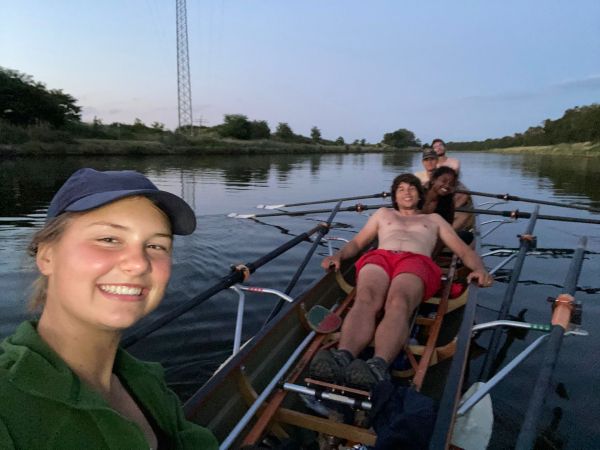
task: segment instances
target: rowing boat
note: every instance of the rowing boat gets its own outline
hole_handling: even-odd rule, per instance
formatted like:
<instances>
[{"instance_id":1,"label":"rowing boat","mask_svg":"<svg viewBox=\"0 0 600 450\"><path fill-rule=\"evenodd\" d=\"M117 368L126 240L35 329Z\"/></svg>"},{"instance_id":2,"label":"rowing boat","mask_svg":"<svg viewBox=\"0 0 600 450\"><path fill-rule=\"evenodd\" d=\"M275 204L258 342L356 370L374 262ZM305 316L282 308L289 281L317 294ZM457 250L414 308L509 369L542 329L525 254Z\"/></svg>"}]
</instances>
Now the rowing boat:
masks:
<instances>
[{"instance_id":1,"label":"rowing boat","mask_svg":"<svg viewBox=\"0 0 600 450\"><path fill-rule=\"evenodd\" d=\"M352 281L354 276L352 264L345 264L337 274L328 273L303 294L293 299L285 293L240 283L261 264L267 260L263 257L258 261L239 268L219 285L219 289L231 286L240 294L239 318L243 316L243 292L277 294L284 302L283 308L254 336L242 345L237 336L232 355L184 405L186 416L191 420L212 430L220 441L222 449L261 444L269 440L287 437L303 442L325 436L337 443L373 445L377 438L373 429L354 423L347 423L330 416L326 408L315 414L319 403L326 405L337 402L352 410L369 410L372 406L369 394L340 386L323 385L307 378L306 370L311 358L321 346L335 342L335 332L318 333L310 324L310 312L316 307L326 308L336 315L342 316L353 301ZM400 384L407 384L438 402L437 417L431 438L430 449L447 448L453 443L463 448L485 448L490 437L493 418L488 393L494 386L542 343L547 336L557 335L550 351L556 356L560 340L565 333L578 334L571 320L574 292L584 254L585 242L580 245L565 283L566 293L558 298L556 304L562 318L549 324L530 324L506 320L519 274L524 259L535 246L533 231L538 215L537 208L531 216L526 232L520 236L520 248L489 272L494 272L515 259L512 277L497 321L486 324L475 324L478 288L473 285L456 300L449 300L451 284L455 275L455 265L451 264L446 274L448 280L435 309L434 317L419 317L414 322L429 330L421 347L406 347L407 358L411 364L408 371L398 371L400 376L408 374ZM526 328L545 333L502 370L498 372L486 362L478 385L473 386L463 397L471 340L474 332L488 329L499 330L508 327ZM525 419L526 435L519 436L519 448L531 448L543 399L543 388ZM341 209L338 202L327 223L321 224L309 233L319 232L319 239L314 240L309 257L322 236L326 233L335 213ZM497 345L497 337L491 336L490 353ZM295 239L294 245L305 240L304 236ZM547 373L539 385L549 382ZM473 434L473 416L477 423Z\"/></svg>"},{"instance_id":2,"label":"rowing boat","mask_svg":"<svg viewBox=\"0 0 600 450\"><path fill-rule=\"evenodd\" d=\"M291 303L260 332L244 345L239 352L228 359L206 384L186 402L185 411L189 419L211 429L216 435L220 442L226 441L231 431L237 427L241 428L236 437L227 442L227 447L238 448L242 442L246 444L261 442L269 431L281 435L286 427L301 428L371 445L375 443L375 435L370 430L323 418L307 412L303 401L296 395L288 393L281 388L282 383L307 386L304 382L307 365L311 357L331 336L314 332L306 322L306 312L317 305L340 312L344 311L353 298L353 290L348 292L347 282L338 282L339 278L352 279L352 265L345 265L339 274L328 273L303 295ZM445 376L455 344L454 339L462 317L463 305L468 302L474 302L475 287L470 293L465 292L458 298L451 300L450 311L445 316L443 326L430 347L414 345L409 351L436 364L429 370L429 364L414 367L415 377L422 386L422 392L439 399L444 386L440 382ZM260 393L265 392L273 382L276 388L248 419L243 419ZM420 326L433 325L435 319L425 317L416 319ZM256 423L266 423L257 432ZM439 298L430 303L440 303ZM295 433L287 429L286 433Z\"/></svg>"},{"instance_id":3,"label":"rowing boat","mask_svg":"<svg viewBox=\"0 0 600 450\"><path fill-rule=\"evenodd\" d=\"M296 300L290 299L281 312L256 335L242 346L236 345L234 353L216 372L207 383L186 402L184 409L189 419L212 430L222 444L221 448L236 448L248 444L257 444L272 434L279 437L290 435L306 439L307 432L314 439L320 434L350 442L373 445L377 439L372 429L315 414L306 407L306 402L294 391L313 392L313 396L334 395L346 402L370 408L369 393L355 390L342 386L330 386L307 378L306 370L313 355L324 345L329 345L336 340L336 333L317 333L311 327L306 314L316 307L325 308L340 316L346 312L355 297L352 282L354 275L353 264L345 263L339 272L327 274ZM427 315L415 317L414 323L421 329L420 343L414 342L406 348L407 367L393 371L404 384L412 384L415 389L436 400L441 399L451 360L457 346L456 336L460 326L465 304L475 304L477 288L473 286L454 299L450 299L457 263L456 258L445 258L445 283L439 297L432 299L420 309ZM260 288L246 287L246 290L257 292Z\"/></svg>"}]
</instances>

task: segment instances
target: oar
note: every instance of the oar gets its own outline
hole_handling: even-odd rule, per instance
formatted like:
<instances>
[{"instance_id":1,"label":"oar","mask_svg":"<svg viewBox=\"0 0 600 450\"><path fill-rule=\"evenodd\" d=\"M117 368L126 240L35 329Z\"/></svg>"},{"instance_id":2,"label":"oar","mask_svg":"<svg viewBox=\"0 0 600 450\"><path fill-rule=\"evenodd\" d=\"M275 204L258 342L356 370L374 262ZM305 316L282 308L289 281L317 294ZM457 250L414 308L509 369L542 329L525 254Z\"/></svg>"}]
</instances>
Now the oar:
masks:
<instances>
[{"instance_id":1,"label":"oar","mask_svg":"<svg viewBox=\"0 0 600 450\"><path fill-rule=\"evenodd\" d=\"M328 233L335 216L339 210L341 203L339 200L333 209L326 223L322 223L323 226L319 230L315 239L301 264L297 269L294 275L285 290L285 294L289 295L296 284L299 278L321 241L324 235ZM280 299L276 306L272 310L265 323L265 325L276 316L284 305L283 299Z\"/></svg>"},{"instance_id":2,"label":"oar","mask_svg":"<svg viewBox=\"0 0 600 450\"><path fill-rule=\"evenodd\" d=\"M592 212L600 212L600 209L596 208L583 206L543 200L533 199L521 197L516 196L508 194L496 194L472 191L468 190L457 189L456 192L461 193L468 194L474 196L480 196L484 197L495 198L507 201L517 201L537 204L561 207L575 209L584 210Z\"/></svg>"},{"instance_id":3,"label":"oar","mask_svg":"<svg viewBox=\"0 0 600 450\"><path fill-rule=\"evenodd\" d=\"M227 217L245 219L250 219L266 217L283 216L298 216L331 212L332 208L324 208L322 209L291 211L283 211L270 213L252 214L244 214L230 213ZM522 212L518 210L508 211L499 211L483 209L476 209L460 207L454 211L485 215L491 215L507 217L514 219L525 218L530 218L532 214L528 212ZM596 219L589 219L564 216L546 215L538 215L538 220L545 220L569 222L593 224L600 224L600 220ZM372 209L377 209L383 207L391 207L391 204L364 205L359 203L352 206L345 207L339 209L340 212L347 211L353 211L360 212Z\"/></svg>"},{"instance_id":4,"label":"oar","mask_svg":"<svg viewBox=\"0 0 600 450\"><path fill-rule=\"evenodd\" d=\"M510 310L523 266L528 252L533 246L533 240L524 237L532 235L537 221L540 217L538 213L540 205L536 205L529 222L526 230L520 242L520 246L507 289L505 291L504 296L497 319L498 320L505 320ZM495 328L491 337L482 367L481 372L481 378L489 379L495 371L496 360L495 360L502 332L502 328Z\"/></svg>"},{"instance_id":5,"label":"oar","mask_svg":"<svg viewBox=\"0 0 600 450\"><path fill-rule=\"evenodd\" d=\"M494 215L512 218L513 219L524 218L528 218L532 217L532 213L524 212L520 212L519 210L509 211L499 211L480 209L473 209L461 207L455 209L459 212L471 213L485 215ZM571 217L548 215L538 215L537 220L547 220L569 222L574 222L592 224L600 224L600 220Z\"/></svg>"},{"instance_id":6,"label":"oar","mask_svg":"<svg viewBox=\"0 0 600 450\"><path fill-rule=\"evenodd\" d=\"M249 219L265 217L284 216L298 216L310 214L316 214L320 213L331 212L333 208L323 208L323 209L292 211L285 211L269 213L253 214L242 214L232 213L228 214L228 217L245 219ZM352 206L341 208L339 208L339 211L352 211L361 212L366 210L392 206L390 204L368 205L364 205L359 203Z\"/></svg>"},{"instance_id":7,"label":"oar","mask_svg":"<svg viewBox=\"0 0 600 450\"><path fill-rule=\"evenodd\" d=\"M515 448L519 450L527 450L533 448L538 434L537 426L542 413L542 409L546 396L550 390L552 378L565 331L568 330L571 319L571 311L578 280L583 262L587 238L582 237L566 277L564 287L567 295L562 302L567 312L563 321L559 310L560 295L551 320L553 325L540 371L537 380L532 386L530 399L527 410Z\"/></svg>"},{"instance_id":8,"label":"oar","mask_svg":"<svg viewBox=\"0 0 600 450\"><path fill-rule=\"evenodd\" d=\"M267 209L278 209L286 207L304 206L309 205L325 203L330 203L342 201L358 200L362 199L379 198L385 198L391 195L387 192L382 192L375 194L358 196L338 198L321 200L309 201L305 202L282 204L265 205L261 204L257 205L256 208Z\"/></svg>"}]
</instances>

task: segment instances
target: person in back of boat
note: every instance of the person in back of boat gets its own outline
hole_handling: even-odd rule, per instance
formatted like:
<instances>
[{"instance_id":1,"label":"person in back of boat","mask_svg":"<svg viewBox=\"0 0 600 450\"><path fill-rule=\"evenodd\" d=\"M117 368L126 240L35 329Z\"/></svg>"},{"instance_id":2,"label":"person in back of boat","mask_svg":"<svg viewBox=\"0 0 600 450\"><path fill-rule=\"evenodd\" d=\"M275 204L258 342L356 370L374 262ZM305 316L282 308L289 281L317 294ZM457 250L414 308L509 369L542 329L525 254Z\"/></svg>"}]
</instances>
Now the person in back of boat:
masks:
<instances>
[{"instance_id":1,"label":"person in back of boat","mask_svg":"<svg viewBox=\"0 0 600 450\"><path fill-rule=\"evenodd\" d=\"M425 200L422 208L422 212L427 214L432 213L436 213L443 217L447 222L451 224L459 236L469 245L473 239L473 233L467 229L472 227L472 215L467 213L457 213L455 210L456 207L466 206L470 197L465 194L455 192L456 188L459 183L457 172L447 166L443 166L434 170L429 181L424 185L425 191Z\"/></svg>"},{"instance_id":2,"label":"person in back of boat","mask_svg":"<svg viewBox=\"0 0 600 450\"><path fill-rule=\"evenodd\" d=\"M448 222L437 214L422 214L419 209L424 199L423 187L417 177L411 174L403 174L394 179L391 189L393 209L381 208L374 213L356 236L339 251L323 260L322 265L325 269L333 267L338 270L342 261L356 256L374 240L378 239L378 248L363 255L356 263L357 281L354 305L343 322L338 348L318 352L311 362L310 373L312 377L371 389L377 382L390 378L388 367L402 349L409 333L409 319L419 303L429 298L439 289L441 281L441 270L430 258L439 237L472 271L468 277L468 281L477 281L480 286L491 286L493 279L485 268L479 256L458 237ZM374 357L365 361L358 358L359 354L374 340ZM383 318L378 322L378 317L383 311Z\"/></svg>"},{"instance_id":3,"label":"person in back of boat","mask_svg":"<svg viewBox=\"0 0 600 450\"><path fill-rule=\"evenodd\" d=\"M431 147L426 145L423 149L422 154L422 164L424 169L423 171L415 172L415 175L421 182L424 185L429 182L431 175L437 167L438 156L436 152Z\"/></svg>"},{"instance_id":4,"label":"person in back of boat","mask_svg":"<svg viewBox=\"0 0 600 450\"><path fill-rule=\"evenodd\" d=\"M160 364L140 362L118 346L122 332L150 313L161 302L170 276L174 235L190 235L196 227L195 214L187 203L175 195L160 190L142 174L132 171L98 171L86 168L76 171L56 193L50 204L45 225L34 235L29 248L40 272L31 305L42 309L40 319L22 323L13 335L5 339L0 346L0 448L113 449L215 449L219 446L211 432L186 420L179 399L167 387Z\"/></svg>"},{"instance_id":5,"label":"person in back of boat","mask_svg":"<svg viewBox=\"0 0 600 450\"><path fill-rule=\"evenodd\" d=\"M437 167L447 166L452 168L458 173L460 173L460 162L457 158L448 157L446 154L446 146L444 141L439 138L435 138L432 142L431 146L436 152L438 156Z\"/></svg>"}]
</instances>

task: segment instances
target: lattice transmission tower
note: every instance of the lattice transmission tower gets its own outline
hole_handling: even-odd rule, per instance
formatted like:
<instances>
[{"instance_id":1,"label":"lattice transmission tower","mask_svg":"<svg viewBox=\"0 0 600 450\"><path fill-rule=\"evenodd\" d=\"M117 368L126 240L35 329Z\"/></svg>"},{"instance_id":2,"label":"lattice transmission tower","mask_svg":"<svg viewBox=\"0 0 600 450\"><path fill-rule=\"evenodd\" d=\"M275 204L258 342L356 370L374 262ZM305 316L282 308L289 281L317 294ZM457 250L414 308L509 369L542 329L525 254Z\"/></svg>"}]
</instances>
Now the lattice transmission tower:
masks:
<instances>
[{"instance_id":1,"label":"lattice transmission tower","mask_svg":"<svg viewBox=\"0 0 600 450\"><path fill-rule=\"evenodd\" d=\"M178 85L178 114L179 128L188 126L192 134L193 127L190 74L188 45L187 16L186 0L176 0L176 22L177 44L177 63Z\"/></svg>"}]
</instances>

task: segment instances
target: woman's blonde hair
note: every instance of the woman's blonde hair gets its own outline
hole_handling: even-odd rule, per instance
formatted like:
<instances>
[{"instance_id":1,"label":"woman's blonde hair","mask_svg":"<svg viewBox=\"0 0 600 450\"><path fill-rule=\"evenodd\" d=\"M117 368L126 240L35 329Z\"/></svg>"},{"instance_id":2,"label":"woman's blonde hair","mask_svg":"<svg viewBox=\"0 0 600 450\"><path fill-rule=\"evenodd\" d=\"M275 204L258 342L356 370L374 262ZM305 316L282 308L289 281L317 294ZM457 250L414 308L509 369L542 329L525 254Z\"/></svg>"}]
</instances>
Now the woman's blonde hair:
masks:
<instances>
[{"instance_id":1,"label":"woman's blonde hair","mask_svg":"<svg viewBox=\"0 0 600 450\"><path fill-rule=\"evenodd\" d=\"M37 255L40 244L49 244L57 242L61 237L74 216L78 215L79 213L66 212L49 221L39 230L34 234L29 244L28 249L29 255L35 259ZM28 308L32 312L42 309L45 303L47 294L48 280L47 276L40 274L34 282L32 286L32 292L29 299Z\"/></svg>"}]
</instances>

